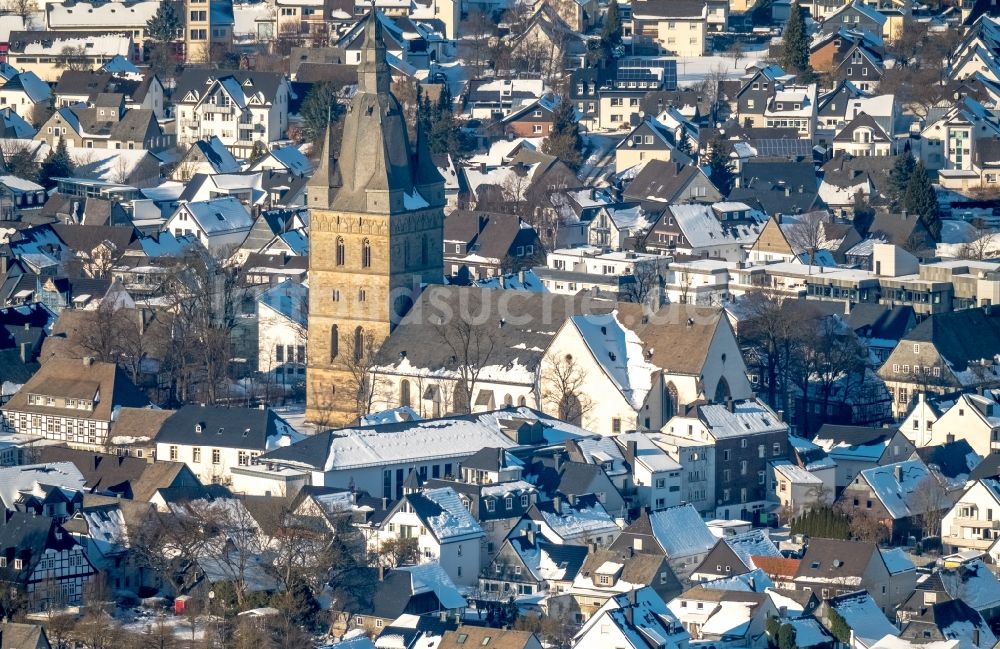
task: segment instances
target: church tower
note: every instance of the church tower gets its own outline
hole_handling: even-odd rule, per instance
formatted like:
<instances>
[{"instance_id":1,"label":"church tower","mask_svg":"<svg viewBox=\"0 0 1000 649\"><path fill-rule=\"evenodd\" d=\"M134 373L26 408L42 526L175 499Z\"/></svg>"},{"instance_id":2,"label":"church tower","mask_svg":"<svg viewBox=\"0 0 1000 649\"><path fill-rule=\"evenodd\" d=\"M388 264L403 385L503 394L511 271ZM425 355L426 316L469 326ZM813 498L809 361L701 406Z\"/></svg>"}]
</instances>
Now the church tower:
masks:
<instances>
[{"instance_id":1,"label":"church tower","mask_svg":"<svg viewBox=\"0 0 1000 649\"><path fill-rule=\"evenodd\" d=\"M391 76L387 62L381 15L374 8L366 19L362 59L358 67L358 86L345 115L340 153L335 155L328 131L318 167L307 188L310 217L309 323L306 420L330 426L347 424L357 417L356 369L371 340L377 349L413 302L422 285L443 281L444 182L434 165L423 135L418 133L416 146L411 146L401 105L390 91Z\"/></svg>"}]
</instances>

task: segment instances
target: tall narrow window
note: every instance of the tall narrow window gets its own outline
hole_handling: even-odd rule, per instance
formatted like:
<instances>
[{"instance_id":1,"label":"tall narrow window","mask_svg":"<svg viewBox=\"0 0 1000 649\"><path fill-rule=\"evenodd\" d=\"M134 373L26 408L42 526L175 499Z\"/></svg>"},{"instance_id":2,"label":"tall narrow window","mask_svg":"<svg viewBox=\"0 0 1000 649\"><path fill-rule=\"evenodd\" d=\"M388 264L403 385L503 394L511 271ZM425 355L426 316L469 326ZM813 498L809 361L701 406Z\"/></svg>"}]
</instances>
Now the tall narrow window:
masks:
<instances>
[{"instance_id":1,"label":"tall narrow window","mask_svg":"<svg viewBox=\"0 0 1000 649\"><path fill-rule=\"evenodd\" d=\"M407 407L411 405L410 390L410 383L407 379L403 379L400 386L400 407Z\"/></svg>"},{"instance_id":2,"label":"tall narrow window","mask_svg":"<svg viewBox=\"0 0 1000 649\"><path fill-rule=\"evenodd\" d=\"M371 247L369 239L365 239L362 244L362 266L366 268L371 267Z\"/></svg>"},{"instance_id":3,"label":"tall narrow window","mask_svg":"<svg viewBox=\"0 0 1000 649\"><path fill-rule=\"evenodd\" d=\"M334 325L331 329L330 350L330 360L332 361L337 358L339 351L339 329L338 325Z\"/></svg>"},{"instance_id":4,"label":"tall narrow window","mask_svg":"<svg viewBox=\"0 0 1000 649\"><path fill-rule=\"evenodd\" d=\"M341 266L345 265L345 249L344 240L342 237L338 237L336 244L336 265Z\"/></svg>"},{"instance_id":5,"label":"tall narrow window","mask_svg":"<svg viewBox=\"0 0 1000 649\"><path fill-rule=\"evenodd\" d=\"M422 235L421 242L421 265L425 267L428 263L428 245L427 234Z\"/></svg>"},{"instance_id":6,"label":"tall narrow window","mask_svg":"<svg viewBox=\"0 0 1000 649\"><path fill-rule=\"evenodd\" d=\"M354 357L355 361L360 361L363 355L364 347L364 334L362 326L358 326L355 330L354 339Z\"/></svg>"}]
</instances>

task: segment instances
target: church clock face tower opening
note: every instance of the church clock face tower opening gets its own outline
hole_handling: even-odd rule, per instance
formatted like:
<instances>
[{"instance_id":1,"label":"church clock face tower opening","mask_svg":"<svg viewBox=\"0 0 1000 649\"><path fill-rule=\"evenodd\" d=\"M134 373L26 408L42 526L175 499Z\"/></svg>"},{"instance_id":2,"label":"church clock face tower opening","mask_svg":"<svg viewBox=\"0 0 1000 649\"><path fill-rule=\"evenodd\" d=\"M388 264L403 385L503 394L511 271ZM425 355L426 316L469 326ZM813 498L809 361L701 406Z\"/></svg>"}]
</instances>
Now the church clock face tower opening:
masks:
<instances>
[{"instance_id":1,"label":"church clock face tower opening","mask_svg":"<svg viewBox=\"0 0 1000 649\"><path fill-rule=\"evenodd\" d=\"M339 153L333 151L331 128L325 138L318 167L307 188L310 212L309 319L309 357L307 371L307 420L322 426L346 425L361 415L367 401L366 365L425 284L443 282L444 181L433 162L422 132L411 145L402 107L390 90L391 74L386 58L382 15L373 9L365 19L362 59L358 66L358 87L347 108Z\"/></svg>"}]
</instances>

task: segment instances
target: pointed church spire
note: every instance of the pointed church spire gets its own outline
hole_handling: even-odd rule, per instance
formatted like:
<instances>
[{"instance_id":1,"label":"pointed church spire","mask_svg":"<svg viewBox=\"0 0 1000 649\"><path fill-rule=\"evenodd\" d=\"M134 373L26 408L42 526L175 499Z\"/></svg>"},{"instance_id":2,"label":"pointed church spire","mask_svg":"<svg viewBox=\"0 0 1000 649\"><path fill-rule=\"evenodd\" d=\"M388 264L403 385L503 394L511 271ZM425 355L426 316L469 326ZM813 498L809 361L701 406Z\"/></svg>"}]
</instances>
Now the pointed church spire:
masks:
<instances>
[{"instance_id":1,"label":"pointed church spire","mask_svg":"<svg viewBox=\"0 0 1000 649\"><path fill-rule=\"evenodd\" d=\"M390 92L391 76L386 57L386 47L384 39L381 13L373 7L369 13L364 32L364 41L362 47L362 59L358 67L358 91L364 93L381 94Z\"/></svg>"},{"instance_id":2,"label":"pointed church spire","mask_svg":"<svg viewBox=\"0 0 1000 649\"><path fill-rule=\"evenodd\" d=\"M334 158L333 131L332 117L333 109L332 104L329 108L327 125L323 137L322 148L316 169L307 186L308 204L310 208L329 209L332 203L336 187L340 184L336 176L336 162Z\"/></svg>"}]
</instances>

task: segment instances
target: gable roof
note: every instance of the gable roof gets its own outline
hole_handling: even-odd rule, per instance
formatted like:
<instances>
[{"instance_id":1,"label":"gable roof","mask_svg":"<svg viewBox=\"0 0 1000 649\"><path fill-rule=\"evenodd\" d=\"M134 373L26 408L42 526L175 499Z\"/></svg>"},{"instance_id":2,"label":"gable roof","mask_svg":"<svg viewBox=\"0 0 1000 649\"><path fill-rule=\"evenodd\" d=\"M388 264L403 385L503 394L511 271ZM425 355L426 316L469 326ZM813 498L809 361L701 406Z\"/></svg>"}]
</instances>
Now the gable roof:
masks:
<instances>
[{"instance_id":1,"label":"gable roof","mask_svg":"<svg viewBox=\"0 0 1000 649\"><path fill-rule=\"evenodd\" d=\"M289 426L271 409L243 408L238 407L186 405L181 407L165 419L155 438L157 444L201 445L213 447L244 449L260 451L275 449L303 438Z\"/></svg>"},{"instance_id":2,"label":"gable roof","mask_svg":"<svg viewBox=\"0 0 1000 649\"><path fill-rule=\"evenodd\" d=\"M835 539L811 538L803 556L794 580L798 582L814 582L827 583L857 588L861 586L864 574L872 559L873 554L878 552L875 545L861 542Z\"/></svg>"},{"instance_id":3,"label":"gable roof","mask_svg":"<svg viewBox=\"0 0 1000 649\"><path fill-rule=\"evenodd\" d=\"M905 338L908 343L919 342L930 342L953 371L960 372L968 368L969 364L984 359L991 359L1000 352L1000 310L994 309L974 308L930 315L914 328ZM976 331L975 337L966 334L971 331Z\"/></svg>"}]
</instances>

